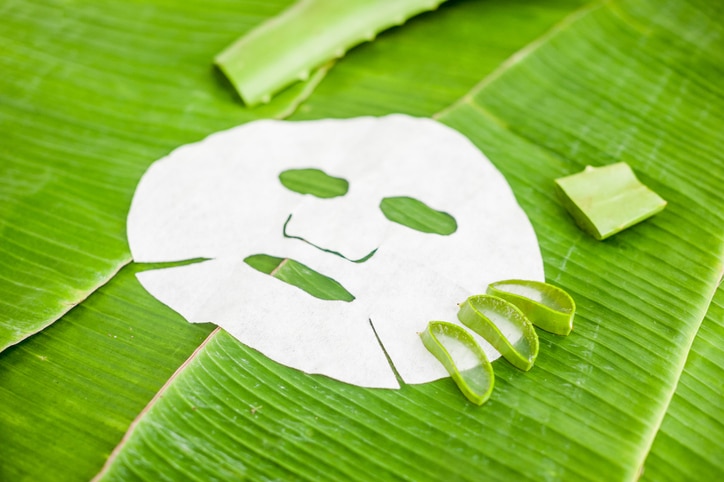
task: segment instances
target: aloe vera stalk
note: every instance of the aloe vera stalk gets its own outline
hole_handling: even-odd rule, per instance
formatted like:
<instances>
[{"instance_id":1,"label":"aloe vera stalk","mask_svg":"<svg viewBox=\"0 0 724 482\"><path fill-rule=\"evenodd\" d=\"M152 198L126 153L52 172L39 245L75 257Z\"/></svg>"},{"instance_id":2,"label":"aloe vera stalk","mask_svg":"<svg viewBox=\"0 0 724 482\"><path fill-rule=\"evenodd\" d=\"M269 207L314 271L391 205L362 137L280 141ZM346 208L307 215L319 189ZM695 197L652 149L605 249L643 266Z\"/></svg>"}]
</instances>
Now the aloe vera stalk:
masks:
<instances>
[{"instance_id":1,"label":"aloe vera stalk","mask_svg":"<svg viewBox=\"0 0 724 482\"><path fill-rule=\"evenodd\" d=\"M574 300L567 292L555 286L542 282L527 280L505 280L489 284L487 293L506 300L519 308L534 325L544 330L561 335L568 335L572 330L576 307Z\"/></svg>"},{"instance_id":2,"label":"aloe vera stalk","mask_svg":"<svg viewBox=\"0 0 724 482\"><path fill-rule=\"evenodd\" d=\"M402 24L412 16L437 8L444 0L368 0L363 2L328 0L301 0L278 16L264 23L236 41L216 56L215 63L227 76L245 103L250 106L268 102L275 93L297 81L308 79L312 70L333 59L341 57L352 47L363 42L373 40L378 33L391 27Z\"/></svg>"},{"instance_id":3,"label":"aloe vera stalk","mask_svg":"<svg viewBox=\"0 0 724 482\"><path fill-rule=\"evenodd\" d=\"M638 180L630 167L626 163L622 162L597 168L589 166L582 172L556 180L557 191L564 205L581 229L599 240L605 239L658 213L665 208L667 202Z\"/></svg>"},{"instance_id":4,"label":"aloe vera stalk","mask_svg":"<svg viewBox=\"0 0 724 482\"><path fill-rule=\"evenodd\" d=\"M489 295L473 295L461 304L458 314L458 319L464 324L488 341L508 361L517 368L527 372L532 368L539 350L539 340L534 328L523 312L514 305L501 298ZM520 335L516 342L511 343L509 337L515 334Z\"/></svg>"},{"instance_id":5,"label":"aloe vera stalk","mask_svg":"<svg viewBox=\"0 0 724 482\"><path fill-rule=\"evenodd\" d=\"M451 376L463 394L473 403L481 405L490 398L494 385L494 375L492 367L485 354L474 338L461 327L452 323L440 321L431 321L424 332L419 334L425 347L440 361Z\"/></svg>"}]
</instances>

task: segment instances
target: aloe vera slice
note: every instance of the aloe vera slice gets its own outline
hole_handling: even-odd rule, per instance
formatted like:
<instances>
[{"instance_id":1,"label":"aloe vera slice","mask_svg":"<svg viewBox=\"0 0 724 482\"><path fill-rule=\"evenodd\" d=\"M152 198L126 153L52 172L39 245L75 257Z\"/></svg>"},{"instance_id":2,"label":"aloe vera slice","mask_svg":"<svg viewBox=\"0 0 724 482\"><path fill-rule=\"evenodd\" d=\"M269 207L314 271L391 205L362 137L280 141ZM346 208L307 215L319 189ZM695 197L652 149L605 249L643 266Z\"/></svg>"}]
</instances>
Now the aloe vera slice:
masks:
<instances>
[{"instance_id":1,"label":"aloe vera slice","mask_svg":"<svg viewBox=\"0 0 724 482\"><path fill-rule=\"evenodd\" d=\"M527 280L505 280L489 284L487 293L504 299L515 305L523 312L532 323L540 328L555 334L568 335L572 330L576 307L573 299L568 293L560 288L543 282Z\"/></svg>"},{"instance_id":2,"label":"aloe vera slice","mask_svg":"<svg viewBox=\"0 0 724 482\"><path fill-rule=\"evenodd\" d=\"M458 314L458 319L475 332L484 338L507 360L517 368L527 372L533 366L539 350L539 344L538 337L533 326L521 310L511 303L499 297L488 295L473 295L461 304ZM517 336L517 341L511 343L510 339Z\"/></svg>"},{"instance_id":3,"label":"aloe vera slice","mask_svg":"<svg viewBox=\"0 0 724 482\"><path fill-rule=\"evenodd\" d=\"M597 168L589 166L582 172L555 180L557 191L564 205L581 229L599 240L605 239L662 211L666 207L667 202L638 180L630 167L626 163L622 162Z\"/></svg>"},{"instance_id":4,"label":"aloe vera slice","mask_svg":"<svg viewBox=\"0 0 724 482\"><path fill-rule=\"evenodd\" d=\"M461 391L471 402L480 405L487 401L492 392L494 384L494 375L492 367L485 354L474 338L461 327L452 323L441 321L431 321L424 332L419 334L425 347L441 362Z\"/></svg>"}]
</instances>

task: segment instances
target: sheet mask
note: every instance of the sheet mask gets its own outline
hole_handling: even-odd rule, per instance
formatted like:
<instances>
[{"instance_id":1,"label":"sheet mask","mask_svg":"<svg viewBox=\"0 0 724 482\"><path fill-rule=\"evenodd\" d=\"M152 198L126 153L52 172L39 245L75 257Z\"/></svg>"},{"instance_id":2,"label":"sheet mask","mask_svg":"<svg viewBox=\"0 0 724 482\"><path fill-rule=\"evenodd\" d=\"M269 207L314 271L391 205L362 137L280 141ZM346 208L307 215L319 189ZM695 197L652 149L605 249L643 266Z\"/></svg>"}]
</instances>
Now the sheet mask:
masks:
<instances>
[{"instance_id":1,"label":"sheet mask","mask_svg":"<svg viewBox=\"0 0 724 482\"><path fill-rule=\"evenodd\" d=\"M440 364L423 346L417 333L424 330L430 320L457 322L457 304L473 294L484 293L488 282L511 278L544 280L543 265L534 231L503 176L465 136L433 120L393 115L384 117L296 122L262 120L214 134L200 142L181 147L152 165L138 184L128 219L129 244L136 262L161 262L208 258L200 263L139 273L137 278L151 294L192 322L214 322L245 344L284 365L365 387L397 388L399 384L384 351L405 383L425 383L448 375ZM295 287L253 269L242 260L253 253L292 258L339 282L356 297L352 302L320 300ZM451 235L423 233L388 220L378 208L383 197L408 196L455 217L458 227ZM349 182L348 194L323 200L286 189L278 179L282 171L312 167ZM500 355L482 339L475 335L491 360ZM374 256L359 264L327 251L336 251L351 259L360 259L376 249ZM283 227L290 215L286 233L309 241L284 237Z\"/></svg>"}]
</instances>

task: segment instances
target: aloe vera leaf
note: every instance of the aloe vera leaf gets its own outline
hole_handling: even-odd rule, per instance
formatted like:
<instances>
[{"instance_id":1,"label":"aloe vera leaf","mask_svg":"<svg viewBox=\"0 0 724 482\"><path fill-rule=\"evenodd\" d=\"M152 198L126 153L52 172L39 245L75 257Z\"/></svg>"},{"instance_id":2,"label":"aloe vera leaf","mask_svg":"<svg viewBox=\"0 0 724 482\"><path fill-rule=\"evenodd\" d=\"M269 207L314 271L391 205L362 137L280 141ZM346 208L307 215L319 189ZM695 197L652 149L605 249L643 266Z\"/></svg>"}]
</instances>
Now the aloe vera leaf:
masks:
<instances>
[{"instance_id":1,"label":"aloe vera leaf","mask_svg":"<svg viewBox=\"0 0 724 482\"><path fill-rule=\"evenodd\" d=\"M614 164L596 168L589 166L582 172L555 180L557 191L564 205L581 229L599 240L605 239L662 211L666 205L666 201L639 181L628 164L621 162Z\"/></svg>"},{"instance_id":2,"label":"aloe vera leaf","mask_svg":"<svg viewBox=\"0 0 724 482\"><path fill-rule=\"evenodd\" d=\"M385 0L373 0L362 2L341 2L334 0L302 0L279 15L240 38L216 56L215 63L229 79L245 103L250 106L268 102L275 93L297 81L308 79L311 70L332 59L342 57L347 50L360 43L374 39L379 32L403 23L412 16L438 7L444 0L400 0L392 2Z\"/></svg>"},{"instance_id":3,"label":"aloe vera leaf","mask_svg":"<svg viewBox=\"0 0 724 482\"><path fill-rule=\"evenodd\" d=\"M430 321L425 331L419 334L425 347L440 361L451 376L463 394L473 403L481 405L490 398L494 385L494 375L492 367L485 354L474 338L461 327L452 323L440 321Z\"/></svg>"},{"instance_id":4,"label":"aloe vera leaf","mask_svg":"<svg viewBox=\"0 0 724 482\"><path fill-rule=\"evenodd\" d=\"M507 360L514 366L524 371L530 370L533 366L539 350L539 342L538 337L532 324L521 310L511 303L501 298L489 295L473 295L461 304L458 314L458 319L464 324L488 341ZM517 338L517 340L511 343L510 339Z\"/></svg>"},{"instance_id":5,"label":"aloe vera leaf","mask_svg":"<svg viewBox=\"0 0 724 482\"><path fill-rule=\"evenodd\" d=\"M528 280L505 280L489 284L487 293L506 300L521 309L532 323L542 329L560 335L568 335L572 330L576 307L574 300L566 291L547 283Z\"/></svg>"}]
</instances>

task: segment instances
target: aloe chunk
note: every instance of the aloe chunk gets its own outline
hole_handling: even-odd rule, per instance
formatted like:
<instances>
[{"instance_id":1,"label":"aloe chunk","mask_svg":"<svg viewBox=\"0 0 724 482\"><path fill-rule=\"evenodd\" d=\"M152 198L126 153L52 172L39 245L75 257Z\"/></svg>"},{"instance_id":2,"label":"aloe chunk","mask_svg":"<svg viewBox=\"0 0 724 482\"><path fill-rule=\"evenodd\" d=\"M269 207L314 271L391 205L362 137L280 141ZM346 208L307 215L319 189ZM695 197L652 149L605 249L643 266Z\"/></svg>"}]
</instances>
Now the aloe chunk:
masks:
<instances>
[{"instance_id":1,"label":"aloe chunk","mask_svg":"<svg viewBox=\"0 0 724 482\"><path fill-rule=\"evenodd\" d=\"M666 201L638 180L630 167L624 162L596 168L589 166L582 172L555 180L557 191L564 205L581 229L599 240L605 239L660 212L666 205Z\"/></svg>"},{"instance_id":2,"label":"aloe chunk","mask_svg":"<svg viewBox=\"0 0 724 482\"><path fill-rule=\"evenodd\" d=\"M533 326L521 310L511 303L501 298L489 295L473 295L461 304L458 314L458 319L472 330L484 338L508 361L517 368L527 372L533 366L539 350L539 342L538 337ZM518 338L515 342L511 343L510 338Z\"/></svg>"},{"instance_id":3,"label":"aloe chunk","mask_svg":"<svg viewBox=\"0 0 724 482\"><path fill-rule=\"evenodd\" d=\"M494 375L492 367L485 354L474 338L461 327L452 323L440 321L431 321L424 332L419 334L425 347L440 361L451 376L463 394L473 403L481 405L490 397L494 384Z\"/></svg>"},{"instance_id":4,"label":"aloe chunk","mask_svg":"<svg viewBox=\"0 0 724 482\"><path fill-rule=\"evenodd\" d=\"M560 288L543 282L526 280L505 280L489 284L487 293L506 300L519 308L534 325L544 330L561 335L568 335L572 330L576 307L573 299L568 293Z\"/></svg>"}]
</instances>

